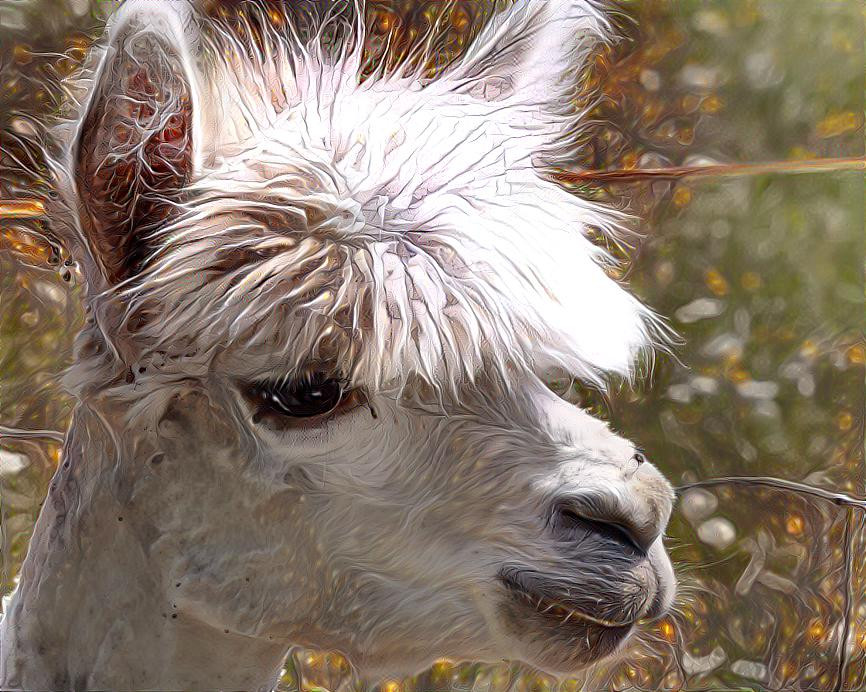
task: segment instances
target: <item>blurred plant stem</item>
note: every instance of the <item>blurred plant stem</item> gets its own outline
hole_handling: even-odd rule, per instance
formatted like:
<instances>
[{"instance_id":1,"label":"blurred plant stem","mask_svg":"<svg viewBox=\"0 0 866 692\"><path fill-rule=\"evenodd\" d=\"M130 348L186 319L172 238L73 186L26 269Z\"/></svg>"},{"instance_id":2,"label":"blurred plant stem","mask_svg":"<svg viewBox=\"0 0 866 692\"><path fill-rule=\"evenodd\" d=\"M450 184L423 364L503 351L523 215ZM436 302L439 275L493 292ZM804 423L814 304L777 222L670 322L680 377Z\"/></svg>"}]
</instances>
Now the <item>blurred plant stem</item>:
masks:
<instances>
[{"instance_id":1,"label":"blurred plant stem","mask_svg":"<svg viewBox=\"0 0 866 692\"><path fill-rule=\"evenodd\" d=\"M19 440L38 439L48 439L63 443L65 437L64 433L52 430L31 430L21 429L4 426L0 426L0 439L15 439Z\"/></svg>"},{"instance_id":2,"label":"blurred plant stem","mask_svg":"<svg viewBox=\"0 0 866 692\"><path fill-rule=\"evenodd\" d=\"M676 488L678 493L691 489L713 487L724 485L760 486L807 495L828 501L835 505L866 510L866 500L858 499L844 493L829 491L818 487L774 477L758 476L729 476L725 477L712 478L681 485Z\"/></svg>"}]
</instances>

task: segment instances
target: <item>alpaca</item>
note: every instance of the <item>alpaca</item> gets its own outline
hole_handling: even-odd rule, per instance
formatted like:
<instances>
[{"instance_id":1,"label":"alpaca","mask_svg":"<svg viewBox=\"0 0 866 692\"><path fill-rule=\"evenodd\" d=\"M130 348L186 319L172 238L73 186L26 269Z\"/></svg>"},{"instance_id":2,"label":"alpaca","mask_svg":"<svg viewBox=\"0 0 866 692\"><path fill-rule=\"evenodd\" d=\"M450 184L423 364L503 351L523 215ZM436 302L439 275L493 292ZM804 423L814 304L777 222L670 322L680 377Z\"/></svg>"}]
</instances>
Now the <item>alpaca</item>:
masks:
<instances>
[{"instance_id":1,"label":"alpaca","mask_svg":"<svg viewBox=\"0 0 866 692\"><path fill-rule=\"evenodd\" d=\"M217 19L206 19L184 0L128 0L114 16L82 82L87 91L76 117L55 127L53 221L85 275L86 319L66 381L78 404L0 635L0 687L32 689L270 689L292 644L342 651L368 680L417 671L438 657L521 660L555 673L570 673L615 652L642 620L660 616L671 603L676 582L661 539L674 500L671 486L634 445L544 385L556 373L601 386L610 373L628 377L661 336L659 319L606 273L612 258L588 239L590 229L617 232L618 213L560 189L543 174L572 149L581 114L568 108L573 71L608 30L604 15L591 0L519 0L492 18L460 58L433 78L415 67L377 67L363 80L363 6L318 2L289 21L268 21L269 5L243 7L243 35Z\"/></svg>"}]
</instances>

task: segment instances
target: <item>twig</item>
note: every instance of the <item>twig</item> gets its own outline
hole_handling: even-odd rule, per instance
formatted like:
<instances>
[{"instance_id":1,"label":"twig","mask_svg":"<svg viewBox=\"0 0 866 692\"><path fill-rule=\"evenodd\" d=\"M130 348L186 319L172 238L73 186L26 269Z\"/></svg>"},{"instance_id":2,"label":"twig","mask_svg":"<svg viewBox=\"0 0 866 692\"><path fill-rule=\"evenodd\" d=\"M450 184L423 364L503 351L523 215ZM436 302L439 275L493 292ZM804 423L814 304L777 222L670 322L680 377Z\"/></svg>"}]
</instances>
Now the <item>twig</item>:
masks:
<instances>
[{"instance_id":1,"label":"twig","mask_svg":"<svg viewBox=\"0 0 866 692\"><path fill-rule=\"evenodd\" d=\"M809 495L830 502L835 505L866 510L866 500L859 499L846 494L827 490L802 483L772 477L756 476L731 476L727 477L712 478L685 484L678 487L676 491L680 492L694 488L711 487L723 485L747 485L768 487L789 492L794 492Z\"/></svg>"},{"instance_id":2,"label":"twig","mask_svg":"<svg viewBox=\"0 0 866 692\"><path fill-rule=\"evenodd\" d=\"M63 442L65 437L64 433L52 430L29 430L0 426L0 439L50 439L59 442Z\"/></svg>"},{"instance_id":3,"label":"twig","mask_svg":"<svg viewBox=\"0 0 866 692\"><path fill-rule=\"evenodd\" d=\"M632 181L651 179L674 180L687 177L718 177L752 175L759 175L771 173L803 173L820 171L849 170L866 170L866 160L862 157L842 157L805 160L779 161L760 163L740 163L685 166L658 168L646 168L573 171L557 170L552 176L560 182L569 183Z\"/></svg>"},{"instance_id":4,"label":"twig","mask_svg":"<svg viewBox=\"0 0 866 692\"><path fill-rule=\"evenodd\" d=\"M848 661L848 643L851 632L852 606L853 599L852 588L852 549L854 516L853 509L866 510L866 500L857 499L846 494L830 491L805 484L772 477L746 476L707 479L682 485L677 488L678 492L696 488L712 487L722 485L744 485L769 487L773 489L799 493L821 499L846 509L846 519L843 542L843 560L844 590L842 627L837 648L837 670L836 679L833 689L838 692L844 689L846 672Z\"/></svg>"},{"instance_id":5,"label":"twig","mask_svg":"<svg viewBox=\"0 0 866 692\"><path fill-rule=\"evenodd\" d=\"M41 201L36 199L16 200L4 200L0 199L0 219L29 218L38 218L44 216L45 210L44 205Z\"/></svg>"},{"instance_id":6,"label":"twig","mask_svg":"<svg viewBox=\"0 0 866 692\"><path fill-rule=\"evenodd\" d=\"M844 689L845 679L845 673L848 661L848 644L851 628L852 580L852 564L853 516L853 509L849 507L846 512L846 519L844 537L843 569L844 573L844 591L842 629L840 634L837 655L838 662L836 683L833 690L839 692Z\"/></svg>"},{"instance_id":7,"label":"twig","mask_svg":"<svg viewBox=\"0 0 866 692\"><path fill-rule=\"evenodd\" d=\"M590 182L597 183L654 179L674 180L687 177L718 177L752 175L758 175L770 173L802 173L819 171L850 170L866 170L866 157L839 157L800 160L748 163L715 164L656 168L646 168L570 171L560 169L553 171L553 177L562 183L571 184ZM45 210L43 202L37 199L0 200L0 219L37 218L44 216Z\"/></svg>"}]
</instances>

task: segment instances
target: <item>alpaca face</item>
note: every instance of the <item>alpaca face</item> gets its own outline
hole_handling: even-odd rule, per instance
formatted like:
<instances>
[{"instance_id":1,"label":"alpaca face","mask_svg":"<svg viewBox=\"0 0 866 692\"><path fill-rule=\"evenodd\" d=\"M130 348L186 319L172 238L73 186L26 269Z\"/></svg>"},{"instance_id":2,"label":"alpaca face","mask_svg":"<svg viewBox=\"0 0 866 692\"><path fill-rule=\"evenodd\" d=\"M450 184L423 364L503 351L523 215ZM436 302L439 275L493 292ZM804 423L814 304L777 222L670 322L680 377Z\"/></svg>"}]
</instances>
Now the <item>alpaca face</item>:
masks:
<instances>
[{"instance_id":1,"label":"alpaca face","mask_svg":"<svg viewBox=\"0 0 866 692\"><path fill-rule=\"evenodd\" d=\"M661 615L671 602L675 581L660 536L671 510L671 487L633 445L529 376L510 383L507 390L487 381L455 402L413 382L400 399L365 387L349 390L340 401L323 373L264 395L248 388L250 365L241 353L220 363L218 375L168 388L168 401L157 408L149 456L160 460L135 485L136 505L146 507L168 565L172 601L182 616L251 637L340 650L369 678L416 672L438 656L479 660L520 659L552 672L568 673L613 652L643 619ZM151 396L166 396L165 386Z\"/></svg>"},{"instance_id":2,"label":"alpaca face","mask_svg":"<svg viewBox=\"0 0 866 692\"><path fill-rule=\"evenodd\" d=\"M538 171L567 152L567 136L580 119L568 110L568 73L598 36L604 23L589 3L527 0L494 19L458 62L433 82L407 72L360 79L362 29L325 16L317 35L332 21L348 38L336 48L260 21L254 50L218 24L200 23L183 3L129 0L114 21L70 152L68 206L81 212L69 224L89 281L89 319L70 380L103 413L134 456L145 450L160 462L135 491L170 550L164 560L183 612L214 626L255 637L341 649L369 675L412 671L437 656L525 659L551 671L570 671L613 652L641 619L661 613L672 600L673 575L660 538L671 509L672 489L647 460L603 423L557 398L541 382L554 370L599 383L607 371L630 375L636 353L652 343L653 315L603 272L609 257L586 239L588 229L612 231L616 215L557 188Z\"/></svg>"},{"instance_id":3,"label":"alpaca face","mask_svg":"<svg viewBox=\"0 0 866 692\"><path fill-rule=\"evenodd\" d=\"M261 571L291 576L291 582L270 592L271 612L284 623L286 603L297 618L285 624L299 641L342 650L369 676L415 671L437 656L486 660L521 658L550 671L571 672L615 650L640 619L661 615L671 602L674 581L660 536L671 510L671 488L630 443L612 433L606 425L559 399L538 381L527 377L505 392L486 386L484 395L468 395L460 401L426 402L416 397L397 400L367 391L344 408L320 419L292 419L253 399L244 410L245 431L258 439L266 484L281 489L287 507L279 509L280 522L267 528L271 539L261 547L279 546Z\"/></svg>"}]
</instances>

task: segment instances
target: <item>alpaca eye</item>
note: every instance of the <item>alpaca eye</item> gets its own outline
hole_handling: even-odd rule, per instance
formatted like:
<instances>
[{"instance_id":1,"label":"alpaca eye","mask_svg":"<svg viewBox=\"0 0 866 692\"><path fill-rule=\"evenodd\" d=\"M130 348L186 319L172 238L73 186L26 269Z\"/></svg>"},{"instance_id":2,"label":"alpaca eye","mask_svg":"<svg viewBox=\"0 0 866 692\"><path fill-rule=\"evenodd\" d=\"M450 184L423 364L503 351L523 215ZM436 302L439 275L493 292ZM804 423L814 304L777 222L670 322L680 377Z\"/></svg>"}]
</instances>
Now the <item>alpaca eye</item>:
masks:
<instances>
[{"instance_id":1,"label":"alpaca eye","mask_svg":"<svg viewBox=\"0 0 866 692\"><path fill-rule=\"evenodd\" d=\"M329 414L339 407L348 393L339 379L328 377L320 372L298 380L282 381L265 381L252 386L249 397L259 406L262 413L273 413L292 418L309 418Z\"/></svg>"}]
</instances>

